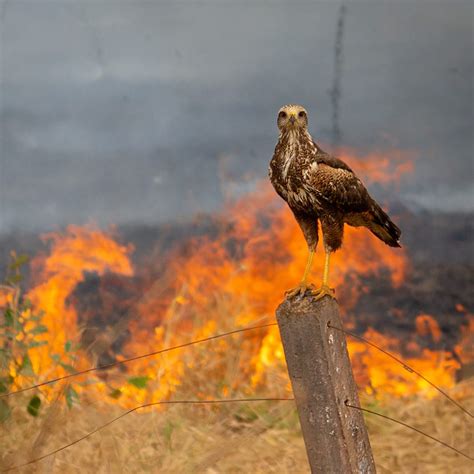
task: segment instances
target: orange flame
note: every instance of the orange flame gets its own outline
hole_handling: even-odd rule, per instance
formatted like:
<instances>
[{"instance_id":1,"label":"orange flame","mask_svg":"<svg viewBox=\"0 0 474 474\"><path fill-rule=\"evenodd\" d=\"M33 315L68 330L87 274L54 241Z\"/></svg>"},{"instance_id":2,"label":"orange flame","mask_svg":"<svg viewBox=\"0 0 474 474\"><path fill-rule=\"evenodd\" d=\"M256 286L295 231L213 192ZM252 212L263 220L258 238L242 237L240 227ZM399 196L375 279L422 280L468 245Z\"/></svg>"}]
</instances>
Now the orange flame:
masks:
<instances>
[{"instance_id":1,"label":"orange flame","mask_svg":"<svg viewBox=\"0 0 474 474\"><path fill-rule=\"evenodd\" d=\"M304 266L307 250L302 234L291 214L265 181L256 191L227 206L220 216L214 217L215 231L210 235L190 237L155 264L167 269L158 280L146 286L134 309L135 316L129 323L131 338L117 357L134 356L162 347L208 336L221 331L273 318L274 311L286 290L298 282ZM75 310L66 304L67 297L83 278L83 271L94 271L103 274L106 270L131 276L130 248L120 245L102 232L70 226L65 234L52 234L45 237L52 242L50 256L33 261L38 284L28 294L34 306L45 311L48 346L35 349L34 366L45 379L53 375L48 364L48 352L62 353L66 340L78 340L80 336ZM350 310L364 291L364 278L388 275L395 290L403 281L409 264L405 249L390 249L365 230L346 228L344 247L333 256L331 282L344 297L346 312ZM428 397L434 394L424 382L416 381L401 367L360 342L348 341L357 378L367 392L403 395L422 392ZM184 374L198 363L179 352L172 352L157 360L143 360L134 365L133 372L149 378L151 389L144 391L130 384L114 381L120 387L122 403L129 406L141 401L163 399L185 382ZM265 333L249 334L240 347L239 370L250 378L253 387L269 382L270 372L277 371L281 382L288 387L282 347L277 328L272 328ZM343 150L343 158L362 171L366 179L383 183L392 182L412 170L413 165L402 152L390 157L374 154L360 160L347 150ZM445 352L419 351L419 356L407 361L438 384L448 388L453 384L456 364ZM432 316L419 315L416 322L420 335L430 334L435 342L442 336ZM399 356L398 341L369 329L366 336ZM319 283L322 273L322 258L319 254L312 273L315 284ZM224 358L229 343L223 340L216 343ZM229 393L233 383L222 383L222 393ZM102 392L109 386L101 378L97 386Z\"/></svg>"},{"instance_id":2,"label":"orange flame","mask_svg":"<svg viewBox=\"0 0 474 474\"><path fill-rule=\"evenodd\" d=\"M364 179L366 183L393 184L397 185L403 176L407 174L413 173L415 167L414 162L415 157L412 153L405 151L393 150L390 154L373 152L361 158L357 156L350 150L346 148L342 148L340 152L341 158L353 167Z\"/></svg>"},{"instance_id":3,"label":"orange flame","mask_svg":"<svg viewBox=\"0 0 474 474\"><path fill-rule=\"evenodd\" d=\"M417 333L422 336L430 335L434 342L438 342L441 340L442 334L438 324L436 320L432 316L425 314L421 314L417 316L415 321Z\"/></svg>"},{"instance_id":4,"label":"orange flame","mask_svg":"<svg viewBox=\"0 0 474 474\"><path fill-rule=\"evenodd\" d=\"M65 371L59 365L53 369L49 356L52 353L60 355L64 353L64 346L68 340L78 342L80 333L77 324L77 316L73 307L67 305L66 300L77 284L83 280L85 271L92 271L102 274L107 270L126 275L132 275L132 269L128 256L132 247L122 246L99 231L75 226L69 226L64 234L53 233L43 236L44 240L51 242L51 251L48 257L37 257L32 263L38 283L27 295L36 310L44 313L42 321L49 331L43 336L48 342L47 346L40 347L33 351L31 357L34 370L45 378L62 375ZM85 360L82 365L88 365Z\"/></svg>"},{"instance_id":5,"label":"orange flame","mask_svg":"<svg viewBox=\"0 0 474 474\"><path fill-rule=\"evenodd\" d=\"M370 394L374 394L380 397L393 395L398 396L404 396L417 394L431 398L438 394L436 390L425 381L414 376L403 367L376 349L361 342L348 340L348 348L355 370L356 379L359 383L365 381L365 391ZM459 366L458 362L454 360L451 354L444 351L418 350L418 356L406 358L398 352L399 342L395 337L388 337L370 328L363 336L367 339L388 351L422 374L429 380L444 388L453 387L455 379L455 373Z\"/></svg>"}]
</instances>

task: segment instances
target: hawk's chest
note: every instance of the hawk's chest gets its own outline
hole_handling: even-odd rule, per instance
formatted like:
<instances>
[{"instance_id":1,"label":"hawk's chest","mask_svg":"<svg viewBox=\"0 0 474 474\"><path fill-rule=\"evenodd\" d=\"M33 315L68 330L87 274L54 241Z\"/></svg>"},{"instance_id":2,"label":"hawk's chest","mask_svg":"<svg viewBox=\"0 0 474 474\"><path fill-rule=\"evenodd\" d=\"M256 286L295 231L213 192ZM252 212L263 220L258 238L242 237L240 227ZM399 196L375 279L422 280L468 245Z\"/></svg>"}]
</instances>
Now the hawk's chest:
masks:
<instances>
[{"instance_id":1,"label":"hawk's chest","mask_svg":"<svg viewBox=\"0 0 474 474\"><path fill-rule=\"evenodd\" d=\"M317 169L317 164L315 158L317 150L311 139L295 139L291 136L281 138L276 146L274 155L270 165L269 173L271 181L277 193L293 207L303 207L310 204L311 198L310 186L311 176Z\"/></svg>"}]
</instances>

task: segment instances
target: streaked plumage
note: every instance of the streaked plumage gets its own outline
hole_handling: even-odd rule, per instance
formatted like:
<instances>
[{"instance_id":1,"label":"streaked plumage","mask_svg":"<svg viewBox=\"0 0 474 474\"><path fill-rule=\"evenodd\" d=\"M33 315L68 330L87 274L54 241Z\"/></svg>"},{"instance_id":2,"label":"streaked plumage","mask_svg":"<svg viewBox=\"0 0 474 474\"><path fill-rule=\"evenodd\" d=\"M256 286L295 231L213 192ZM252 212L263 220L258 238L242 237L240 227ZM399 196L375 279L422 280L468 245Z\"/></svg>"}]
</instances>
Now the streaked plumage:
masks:
<instances>
[{"instance_id":1,"label":"streaked plumage","mask_svg":"<svg viewBox=\"0 0 474 474\"><path fill-rule=\"evenodd\" d=\"M326 153L314 142L307 129L308 117L305 109L298 105L288 105L281 108L278 115L279 139L269 169L269 177L276 191L288 204L302 230L310 251L314 253L318 240L318 221L321 225L325 249L328 254L336 250L342 245L344 224L366 227L389 246L399 247L400 230L370 195L362 183L349 166L341 160Z\"/></svg>"}]
</instances>

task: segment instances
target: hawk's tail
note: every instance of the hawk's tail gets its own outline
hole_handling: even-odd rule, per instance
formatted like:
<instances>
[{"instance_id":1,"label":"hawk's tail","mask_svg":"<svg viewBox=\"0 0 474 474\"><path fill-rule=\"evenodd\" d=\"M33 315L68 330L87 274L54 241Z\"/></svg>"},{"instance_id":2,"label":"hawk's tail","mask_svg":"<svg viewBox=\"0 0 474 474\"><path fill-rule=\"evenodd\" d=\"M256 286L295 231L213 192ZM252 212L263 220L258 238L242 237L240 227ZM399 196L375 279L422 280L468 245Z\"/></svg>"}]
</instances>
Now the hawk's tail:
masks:
<instances>
[{"instance_id":1,"label":"hawk's tail","mask_svg":"<svg viewBox=\"0 0 474 474\"><path fill-rule=\"evenodd\" d=\"M401 247L399 240L401 235L401 230L392 222L390 218L374 200L370 215L370 221L368 227L371 232L388 245L392 247Z\"/></svg>"}]
</instances>

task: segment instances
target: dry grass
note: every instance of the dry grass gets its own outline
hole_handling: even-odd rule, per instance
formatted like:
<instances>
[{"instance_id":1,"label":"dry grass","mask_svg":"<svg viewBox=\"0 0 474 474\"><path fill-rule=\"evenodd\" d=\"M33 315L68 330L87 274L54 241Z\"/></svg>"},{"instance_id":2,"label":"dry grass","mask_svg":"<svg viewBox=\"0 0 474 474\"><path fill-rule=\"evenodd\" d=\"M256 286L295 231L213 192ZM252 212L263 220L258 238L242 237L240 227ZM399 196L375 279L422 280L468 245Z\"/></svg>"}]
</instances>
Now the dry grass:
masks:
<instances>
[{"instance_id":1,"label":"dry grass","mask_svg":"<svg viewBox=\"0 0 474 474\"><path fill-rule=\"evenodd\" d=\"M83 473L140 473L159 472L182 473L309 473L303 443L293 402L261 402L253 404L216 406L177 406L132 413L84 441L34 465L14 472ZM1 468L39 456L80 437L123 412L120 407L86 399L69 411L62 403L52 404L36 419L25 413L25 397L16 404L12 417L3 427ZM415 433L369 414L367 422L377 467L380 473L473 473L473 463ZM370 404L371 408L410 423L472 455L472 421L446 400L439 398L429 401L420 399L387 401L383 404L364 399L363 404ZM472 410L474 406L472 394L474 383L463 382L450 393Z\"/></svg>"},{"instance_id":2,"label":"dry grass","mask_svg":"<svg viewBox=\"0 0 474 474\"><path fill-rule=\"evenodd\" d=\"M59 453L33 465L13 471L19 473L157 473L308 473L309 469L294 403L289 401L201 406L172 405L133 412L92 436ZM119 384L118 378L147 373L157 374L144 390L135 389L127 395L134 405L150 402L157 393L164 393L173 400L268 397L284 397L289 395L287 374L283 363L265 367L265 378L260 386L252 386L250 366L255 344L252 332L196 345L188 350L170 352L162 356L146 359L130 365L127 372L117 371L108 374L108 390ZM87 434L126 411L104 392L100 398L92 387L87 385L81 395L80 402L68 409L59 386L56 392L45 391L42 397L45 402L36 418L27 413L26 406L32 394L24 393L11 398L12 415L8 421L0 425L0 470L42 456ZM370 415L366 418L377 467L380 473L460 474L473 472L473 463L426 438L388 421ZM409 423L472 455L472 421L444 398L429 400L419 398L376 400L363 397L362 405ZM219 328L209 328L208 335L235 329L232 320L220 316L236 311L235 307L226 308L221 301L206 313L210 321L219 321ZM474 408L474 380L464 382L451 390L451 395L473 412ZM177 341L164 338L158 346L166 347L187 338L169 317L165 334L177 336ZM141 353L156 348L156 342L150 339L150 348L143 344ZM169 375L179 373L179 383L175 385Z\"/></svg>"}]
</instances>

